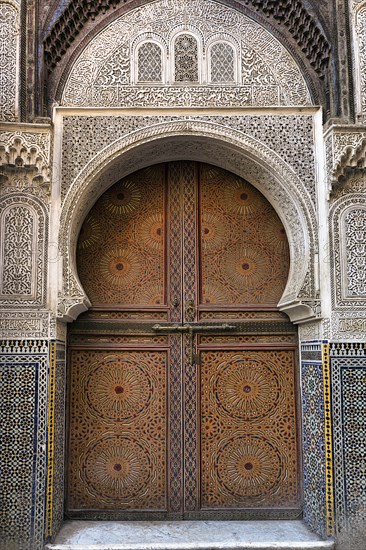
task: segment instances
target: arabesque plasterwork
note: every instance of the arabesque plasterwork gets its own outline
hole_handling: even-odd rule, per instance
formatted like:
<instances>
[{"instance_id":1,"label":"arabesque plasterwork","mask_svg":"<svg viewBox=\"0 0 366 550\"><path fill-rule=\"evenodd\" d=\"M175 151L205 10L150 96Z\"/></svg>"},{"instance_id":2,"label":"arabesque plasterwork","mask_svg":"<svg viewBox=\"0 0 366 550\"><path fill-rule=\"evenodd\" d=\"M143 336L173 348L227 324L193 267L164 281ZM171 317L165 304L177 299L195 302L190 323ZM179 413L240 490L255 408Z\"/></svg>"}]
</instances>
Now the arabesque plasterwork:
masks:
<instances>
[{"instance_id":1,"label":"arabesque plasterwork","mask_svg":"<svg viewBox=\"0 0 366 550\"><path fill-rule=\"evenodd\" d=\"M6 121L8 122L17 120L18 110L17 100L18 94L18 84L17 80L18 76L19 36L20 10L19 3L12 0L0 1L0 71L1 75L0 88L0 121Z\"/></svg>"},{"instance_id":2,"label":"arabesque plasterwork","mask_svg":"<svg viewBox=\"0 0 366 550\"><path fill-rule=\"evenodd\" d=\"M158 0L130 11L111 23L88 44L74 63L63 91L61 104L65 106L122 107L150 106L161 107L198 106L203 107L279 105L311 105L312 101L305 80L293 58L274 36L257 23L237 11L212 0L182 0L178 1ZM235 46L235 57L239 60L240 76L231 86L208 84L210 80L206 49L215 36L218 40L224 39ZM150 37L162 45L165 71L162 77L160 86L134 85L136 66L138 59L135 43ZM174 43L177 33L186 31L196 38L200 49L197 83L193 86L188 82L174 82Z\"/></svg>"},{"instance_id":3,"label":"arabesque plasterwork","mask_svg":"<svg viewBox=\"0 0 366 550\"><path fill-rule=\"evenodd\" d=\"M356 88L355 97L357 108L357 114L360 120L365 121L366 119L366 82L365 78L366 60L366 2L363 0L353 0L352 5L353 28L355 43L354 55L355 55L354 75L356 83Z\"/></svg>"},{"instance_id":4,"label":"arabesque plasterwork","mask_svg":"<svg viewBox=\"0 0 366 550\"><path fill-rule=\"evenodd\" d=\"M17 192L0 197L0 221L2 234L10 238L1 242L1 261L2 265L0 273L1 280L0 291L0 302L3 307L26 307L31 309L45 307L47 298L46 285L48 242L48 213L44 205L38 198L25 193Z\"/></svg>"},{"instance_id":5,"label":"arabesque plasterwork","mask_svg":"<svg viewBox=\"0 0 366 550\"><path fill-rule=\"evenodd\" d=\"M316 215L311 190L306 188L291 166L264 143L239 130L220 123L220 117L195 119L188 117L184 120L160 117L158 121L151 118L149 126L120 136L123 121L122 117L108 117L109 134L114 132L114 137L107 146L89 156L89 161L76 175L75 179L70 183L70 179L64 180L67 190L61 215L60 234L60 252L64 259L63 276L64 287L60 295L58 316L68 319L75 317L88 306L88 300L78 280L74 259L75 245L82 220L95 200L118 178L150 164L170 160L186 159L210 162L236 173L255 185L274 205L288 232L292 262L289 280L281 303L284 308L294 308L294 316L314 317L321 312L313 313L319 306L315 287L313 258L317 248L317 240L315 235ZM69 146L64 156L63 167L68 162L76 148ZM298 296L305 282L309 292L300 303ZM82 127L83 119L75 117L71 122L70 130L76 124ZM94 144L99 139L96 134ZM107 126L105 122L100 127ZM85 138L84 149L87 142Z\"/></svg>"},{"instance_id":6,"label":"arabesque plasterwork","mask_svg":"<svg viewBox=\"0 0 366 550\"><path fill-rule=\"evenodd\" d=\"M350 174L343 187L336 192L330 212L330 233L332 240L331 254L332 268L332 300L333 304L332 323L332 337L340 340L357 339L365 340L366 336L366 300L364 283L365 277L365 257L366 225L365 221L366 211L366 177L363 171L358 170ZM358 218L350 223L350 216Z\"/></svg>"},{"instance_id":7,"label":"arabesque plasterwork","mask_svg":"<svg viewBox=\"0 0 366 550\"><path fill-rule=\"evenodd\" d=\"M330 211L330 230L332 238L331 256L332 264L332 294L334 309L339 311L360 312L362 317L365 309L366 299L365 271L366 213L366 200L364 191L343 193L334 203Z\"/></svg>"}]
</instances>

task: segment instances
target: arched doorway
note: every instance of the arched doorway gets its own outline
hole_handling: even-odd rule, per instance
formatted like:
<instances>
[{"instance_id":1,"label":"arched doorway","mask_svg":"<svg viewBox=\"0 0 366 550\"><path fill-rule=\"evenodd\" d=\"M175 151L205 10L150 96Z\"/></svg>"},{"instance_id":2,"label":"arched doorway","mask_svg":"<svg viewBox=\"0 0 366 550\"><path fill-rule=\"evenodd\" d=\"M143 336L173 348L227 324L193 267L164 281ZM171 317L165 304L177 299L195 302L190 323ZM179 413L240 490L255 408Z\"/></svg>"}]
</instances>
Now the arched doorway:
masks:
<instances>
[{"instance_id":1,"label":"arched doorway","mask_svg":"<svg viewBox=\"0 0 366 550\"><path fill-rule=\"evenodd\" d=\"M289 268L289 251L285 230L271 205L253 186L237 176L211 165L183 161L151 166L122 179L103 194L88 215L80 232L77 251L78 274L93 307L79 318L70 331L69 422L68 453L69 458L67 512L71 517L143 519L150 518L298 517L300 510L299 469L296 418L296 329L276 307L286 285Z\"/></svg>"}]
</instances>

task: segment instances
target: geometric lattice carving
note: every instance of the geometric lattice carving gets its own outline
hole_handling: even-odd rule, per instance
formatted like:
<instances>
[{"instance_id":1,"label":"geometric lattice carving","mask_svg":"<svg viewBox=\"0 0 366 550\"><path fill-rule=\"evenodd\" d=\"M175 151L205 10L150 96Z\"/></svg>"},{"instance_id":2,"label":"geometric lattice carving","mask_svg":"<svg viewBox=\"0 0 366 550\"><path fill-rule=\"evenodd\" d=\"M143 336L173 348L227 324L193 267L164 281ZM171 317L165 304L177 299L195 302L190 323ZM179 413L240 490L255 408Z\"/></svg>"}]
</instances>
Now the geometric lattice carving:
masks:
<instances>
[{"instance_id":1,"label":"geometric lattice carving","mask_svg":"<svg viewBox=\"0 0 366 550\"><path fill-rule=\"evenodd\" d=\"M162 51L160 46L152 42L146 42L139 47L138 52L138 82L160 82L162 79Z\"/></svg>"},{"instance_id":2,"label":"geometric lattice carving","mask_svg":"<svg viewBox=\"0 0 366 550\"><path fill-rule=\"evenodd\" d=\"M175 68L175 81L180 82L194 82L198 81L198 46L196 38L189 34L183 34L178 36L174 44Z\"/></svg>"},{"instance_id":3,"label":"geometric lattice carving","mask_svg":"<svg viewBox=\"0 0 366 550\"><path fill-rule=\"evenodd\" d=\"M210 51L211 57L211 82L232 82L235 80L234 59L234 52L233 48L230 44L224 43L217 43L212 46Z\"/></svg>"},{"instance_id":4,"label":"geometric lattice carving","mask_svg":"<svg viewBox=\"0 0 366 550\"><path fill-rule=\"evenodd\" d=\"M212 304L259 304L276 305L282 296L287 281L289 268L289 249L285 230L275 211L262 194L245 181L221 169L201 164L200 169L201 195L201 266L202 274L201 303ZM164 197L163 186L164 168L162 164L131 175L117 183L100 198L87 217L80 232L77 255L79 277L93 305L122 304L151 305L164 303Z\"/></svg>"},{"instance_id":5,"label":"geometric lattice carving","mask_svg":"<svg viewBox=\"0 0 366 550\"><path fill-rule=\"evenodd\" d=\"M69 461L69 477L68 508L82 510L165 509L166 502L166 351L125 351L111 352L74 350L72 354L71 375Z\"/></svg>"},{"instance_id":6,"label":"geometric lattice carving","mask_svg":"<svg viewBox=\"0 0 366 550\"><path fill-rule=\"evenodd\" d=\"M243 180L221 169L206 165L201 166L201 229L202 303L243 304L277 304L281 297L287 282L289 267L289 249L285 229L273 208L263 196L252 186Z\"/></svg>"},{"instance_id":7,"label":"geometric lattice carving","mask_svg":"<svg viewBox=\"0 0 366 550\"><path fill-rule=\"evenodd\" d=\"M35 213L29 207L17 205L8 208L4 211L1 220L1 232L3 236L0 252L0 295L31 297L34 294L36 281L34 277L37 260L34 254L37 249L37 238Z\"/></svg>"},{"instance_id":8,"label":"geometric lattice carving","mask_svg":"<svg viewBox=\"0 0 366 550\"><path fill-rule=\"evenodd\" d=\"M19 31L19 10L14 6L9 3L0 2L0 7L0 121L12 121L16 120L17 107L16 103L17 85L17 39Z\"/></svg>"},{"instance_id":9,"label":"geometric lattice carving","mask_svg":"<svg viewBox=\"0 0 366 550\"><path fill-rule=\"evenodd\" d=\"M274 507L298 506L298 480L294 385L294 351L242 351L203 351L202 356L201 376L202 418L201 447L202 451L202 503L204 508L273 506Z\"/></svg>"},{"instance_id":10,"label":"geometric lattice carving","mask_svg":"<svg viewBox=\"0 0 366 550\"><path fill-rule=\"evenodd\" d=\"M77 255L79 276L87 294L93 305L120 304L151 305L164 303L164 171L162 166L156 166L143 170L123 179L106 191L89 213L80 231Z\"/></svg>"},{"instance_id":11,"label":"geometric lattice carving","mask_svg":"<svg viewBox=\"0 0 366 550\"><path fill-rule=\"evenodd\" d=\"M366 208L350 209L343 218L343 227L346 250L346 287L345 292L348 297L366 297Z\"/></svg>"}]
</instances>

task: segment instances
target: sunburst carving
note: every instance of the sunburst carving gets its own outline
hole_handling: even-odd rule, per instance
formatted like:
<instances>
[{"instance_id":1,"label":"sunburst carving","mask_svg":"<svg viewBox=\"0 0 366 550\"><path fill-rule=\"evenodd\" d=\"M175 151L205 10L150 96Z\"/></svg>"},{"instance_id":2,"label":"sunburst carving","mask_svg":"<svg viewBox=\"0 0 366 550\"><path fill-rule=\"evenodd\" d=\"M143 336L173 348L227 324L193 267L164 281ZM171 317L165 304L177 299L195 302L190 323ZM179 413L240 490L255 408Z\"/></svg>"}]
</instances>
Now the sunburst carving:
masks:
<instances>
[{"instance_id":1,"label":"sunburst carving","mask_svg":"<svg viewBox=\"0 0 366 550\"><path fill-rule=\"evenodd\" d=\"M263 438L252 436L242 435L237 436L223 444L216 458L217 470L217 474L219 482L229 493L249 499L252 498L265 497L269 494L276 491L281 478L282 461L280 453L277 447L272 443Z\"/></svg>"},{"instance_id":2,"label":"sunburst carving","mask_svg":"<svg viewBox=\"0 0 366 550\"><path fill-rule=\"evenodd\" d=\"M219 407L231 416L241 418L245 420L263 417L277 406L280 393L280 384L274 367L270 363L247 358L240 356L233 356L230 362L224 366L217 379L215 386L215 394L217 397Z\"/></svg>"},{"instance_id":3,"label":"sunburst carving","mask_svg":"<svg viewBox=\"0 0 366 550\"><path fill-rule=\"evenodd\" d=\"M103 195L103 200L105 207L111 214L115 215L128 214L135 210L139 206L141 199L141 193L140 188L136 185L134 181L125 178L116 184Z\"/></svg>"},{"instance_id":4,"label":"sunburst carving","mask_svg":"<svg viewBox=\"0 0 366 550\"><path fill-rule=\"evenodd\" d=\"M100 262L100 270L104 280L110 284L118 287L131 284L135 280L139 273L140 269L140 264L138 258L131 250L125 249L116 249L107 252L102 258Z\"/></svg>"}]
</instances>

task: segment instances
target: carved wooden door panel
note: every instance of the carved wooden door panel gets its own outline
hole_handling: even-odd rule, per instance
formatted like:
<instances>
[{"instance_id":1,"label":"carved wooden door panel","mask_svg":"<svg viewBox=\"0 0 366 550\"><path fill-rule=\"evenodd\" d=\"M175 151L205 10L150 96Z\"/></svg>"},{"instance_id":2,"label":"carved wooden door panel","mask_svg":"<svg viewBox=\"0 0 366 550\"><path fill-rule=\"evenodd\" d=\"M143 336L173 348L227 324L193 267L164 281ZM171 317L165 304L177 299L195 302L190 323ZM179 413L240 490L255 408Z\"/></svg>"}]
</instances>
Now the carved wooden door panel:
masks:
<instances>
[{"instance_id":1,"label":"carved wooden door panel","mask_svg":"<svg viewBox=\"0 0 366 550\"><path fill-rule=\"evenodd\" d=\"M93 306L75 322L70 332L68 471L67 513L72 517L135 519L192 518L298 517L300 510L295 394L296 331L276 306L286 283L289 265L288 246L283 226L269 203L256 189L236 176L216 167L189 162L179 162L147 168L118 182L99 199L84 222L78 241L78 273Z\"/></svg>"}]
</instances>

